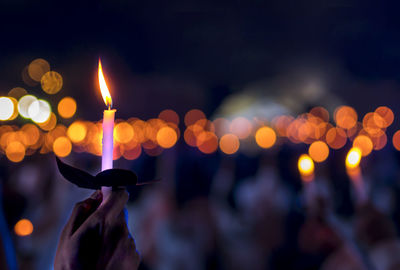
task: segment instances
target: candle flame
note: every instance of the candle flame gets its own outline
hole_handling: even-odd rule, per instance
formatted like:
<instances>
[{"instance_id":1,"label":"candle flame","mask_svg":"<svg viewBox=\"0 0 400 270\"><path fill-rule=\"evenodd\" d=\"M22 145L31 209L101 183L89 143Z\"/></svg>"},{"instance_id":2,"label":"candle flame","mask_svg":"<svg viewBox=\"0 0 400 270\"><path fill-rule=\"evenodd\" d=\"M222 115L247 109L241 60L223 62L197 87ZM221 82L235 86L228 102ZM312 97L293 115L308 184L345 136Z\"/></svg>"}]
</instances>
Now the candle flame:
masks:
<instances>
[{"instance_id":1,"label":"candle flame","mask_svg":"<svg viewBox=\"0 0 400 270\"><path fill-rule=\"evenodd\" d=\"M110 109L112 106L112 100L111 95L107 86L103 73L101 62L100 58L99 60L98 69L98 78L101 92L105 105Z\"/></svg>"},{"instance_id":2,"label":"candle flame","mask_svg":"<svg viewBox=\"0 0 400 270\"><path fill-rule=\"evenodd\" d=\"M308 154L304 154L300 156L298 162L298 168L301 175L305 176L309 176L313 174L314 170L314 163L310 156L306 155Z\"/></svg>"},{"instance_id":3,"label":"candle flame","mask_svg":"<svg viewBox=\"0 0 400 270\"><path fill-rule=\"evenodd\" d=\"M353 169L357 168L361 160L362 154L361 150L359 148L355 147L353 147L348 153L346 159L346 167L349 169Z\"/></svg>"}]
</instances>

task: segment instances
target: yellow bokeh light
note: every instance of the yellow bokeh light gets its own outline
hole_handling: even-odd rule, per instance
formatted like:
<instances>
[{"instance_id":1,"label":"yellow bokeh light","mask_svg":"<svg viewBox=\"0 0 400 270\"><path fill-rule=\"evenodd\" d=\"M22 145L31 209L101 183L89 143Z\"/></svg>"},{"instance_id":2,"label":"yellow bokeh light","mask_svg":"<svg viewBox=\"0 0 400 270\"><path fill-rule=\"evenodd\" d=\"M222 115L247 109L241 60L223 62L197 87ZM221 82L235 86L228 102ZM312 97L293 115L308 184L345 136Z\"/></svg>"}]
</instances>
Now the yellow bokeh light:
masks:
<instances>
[{"instance_id":1,"label":"yellow bokeh light","mask_svg":"<svg viewBox=\"0 0 400 270\"><path fill-rule=\"evenodd\" d=\"M121 122L116 125L114 129L115 140L120 143L124 143L123 144L130 142L133 139L134 135L134 130L132 126L126 122Z\"/></svg>"},{"instance_id":2,"label":"yellow bokeh light","mask_svg":"<svg viewBox=\"0 0 400 270\"><path fill-rule=\"evenodd\" d=\"M8 97L0 97L0 120L5 121L5 120L9 120L13 115L14 111L14 104L12 100Z\"/></svg>"},{"instance_id":3,"label":"yellow bokeh light","mask_svg":"<svg viewBox=\"0 0 400 270\"><path fill-rule=\"evenodd\" d=\"M54 140L53 145L53 151L56 155L60 157L64 157L68 156L71 152L72 148L72 145L70 141L67 137L63 136L61 136Z\"/></svg>"},{"instance_id":4,"label":"yellow bokeh light","mask_svg":"<svg viewBox=\"0 0 400 270\"><path fill-rule=\"evenodd\" d=\"M67 131L67 135L72 142L75 143L80 143L84 141L87 133L87 129L85 124L81 122L74 122L68 127Z\"/></svg>"},{"instance_id":5,"label":"yellow bokeh light","mask_svg":"<svg viewBox=\"0 0 400 270\"><path fill-rule=\"evenodd\" d=\"M329 148L327 144L325 142L321 141L315 141L310 145L309 150L308 152L311 158L316 162L322 162L326 160L328 158L329 154Z\"/></svg>"},{"instance_id":6,"label":"yellow bokeh light","mask_svg":"<svg viewBox=\"0 0 400 270\"><path fill-rule=\"evenodd\" d=\"M232 134L224 134L220 139L219 146L222 152L229 155L233 154L237 152L240 146L239 138L236 135Z\"/></svg>"},{"instance_id":7,"label":"yellow bokeh light","mask_svg":"<svg viewBox=\"0 0 400 270\"><path fill-rule=\"evenodd\" d=\"M19 236L27 236L33 233L33 224L27 219L21 219L15 224L14 229L15 234Z\"/></svg>"},{"instance_id":8,"label":"yellow bokeh light","mask_svg":"<svg viewBox=\"0 0 400 270\"><path fill-rule=\"evenodd\" d=\"M60 91L63 85L63 80L62 76L58 73L54 71L49 71L42 76L41 81L42 90L48 94L55 94Z\"/></svg>"},{"instance_id":9,"label":"yellow bokeh light","mask_svg":"<svg viewBox=\"0 0 400 270\"><path fill-rule=\"evenodd\" d=\"M162 127L157 133L156 138L158 144L163 148L169 148L173 147L176 144L177 140L177 135L176 131L172 128L168 126L164 126L166 127Z\"/></svg>"},{"instance_id":10,"label":"yellow bokeh light","mask_svg":"<svg viewBox=\"0 0 400 270\"><path fill-rule=\"evenodd\" d=\"M275 131L271 128L266 126L259 128L256 133L255 136L256 143L261 147L264 148L269 148L273 146L275 144L276 140L276 135Z\"/></svg>"},{"instance_id":11,"label":"yellow bokeh light","mask_svg":"<svg viewBox=\"0 0 400 270\"><path fill-rule=\"evenodd\" d=\"M368 136L364 135L359 135L354 139L353 143L353 147L357 148L361 151L362 155L362 156L366 156L370 154L373 149L373 143L371 139Z\"/></svg>"},{"instance_id":12,"label":"yellow bokeh light","mask_svg":"<svg viewBox=\"0 0 400 270\"><path fill-rule=\"evenodd\" d=\"M75 114L77 107L76 101L71 97L65 97L59 101L58 106L59 107L57 107L59 115L62 117L67 119L72 117Z\"/></svg>"},{"instance_id":13,"label":"yellow bokeh light","mask_svg":"<svg viewBox=\"0 0 400 270\"><path fill-rule=\"evenodd\" d=\"M14 106L14 110L12 116L7 120L13 120L18 117L19 112L18 111L18 103L17 99L16 99L13 97L9 97L11 101L12 101Z\"/></svg>"},{"instance_id":14,"label":"yellow bokeh light","mask_svg":"<svg viewBox=\"0 0 400 270\"><path fill-rule=\"evenodd\" d=\"M23 160L25 156L25 151L26 151L25 147L21 142L17 141L12 141L7 145L6 150L6 155L9 160L13 162L17 163Z\"/></svg>"},{"instance_id":15,"label":"yellow bokeh light","mask_svg":"<svg viewBox=\"0 0 400 270\"><path fill-rule=\"evenodd\" d=\"M43 75L48 72L50 71L50 67L49 63L46 60L39 58L34 60L29 64L28 69L28 74L31 79L35 81L40 82Z\"/></svg>"},{"instance_id":16,"label":"yellow bokeh light","mask_svg":"<svg viewBox=\"0 0 400 270\"><path fill-rule=\"evenodd\" d=\"M348 169L352 169L357 168L361 160L362 155L362 151L358 148L356 147L352 147L354 148L351 148L346 157L346 166Z\"/></svg>"},{"instance_id":17,"label":"yellow bokeh light","mask_svg":"<svg viewBox=\"0 0 400 270\"><path fill-rule=\"evenodd\" d=\"M298 169L301 175L304 176L309 176L313 174L314 172L314 163L311 157L306 154L303 154L299 157L298 162Z\"/></svg>"}]
</instances>

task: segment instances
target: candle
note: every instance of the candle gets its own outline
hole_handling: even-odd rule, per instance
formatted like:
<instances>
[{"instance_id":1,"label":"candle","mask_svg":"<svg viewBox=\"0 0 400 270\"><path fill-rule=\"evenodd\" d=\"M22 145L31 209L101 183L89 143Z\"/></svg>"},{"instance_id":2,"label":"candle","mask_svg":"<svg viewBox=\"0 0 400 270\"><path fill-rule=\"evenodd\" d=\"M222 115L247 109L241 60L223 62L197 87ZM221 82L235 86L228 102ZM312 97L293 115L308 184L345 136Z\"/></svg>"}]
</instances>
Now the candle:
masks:
<instances>
[{"instance_id":1,"label":"candle","mask_svg":"<svg viewBox=\"0 0 400 270\"><path fill-rule=\"evenodd\" d=\"M356 197L359 204L364 204L367 200L367 195L361 171L359 167L360 162L362 157L362 153L360 149L356 147L352 147L354 148L351 148L346 157L346 170L349 177L352 181L353 185L355 189Z\"/></svg>"},{"instance_id":2,"label":"candle","mask_svg":"<svg viewBox=\"0 0 400 270\"><path fill-rule=\"evenodd\" d=\"M305 195L306 203L307 205L311 206L313 199L314 198L316 193L316 189L314 181L314 163L312 159L309 155L305 154L303 154L299 157L298 162L298 169L303 183Z\"/></svg>"},{"instance_id":3,"label":"candle","mask_svg":"<svg viewBox=\"0 0 400 270\"><path fill-rule=\"evenodd\" d=\"M112 99L108 88L105 81L102 69L101 62L99 58L98 72L98 76L101 93L105 104L108 108L104 111L103 118L103 122L102 127L103 127L102 150L102 170L113 169L113 139L114 121L116 109L111 109L112 105ZM102 187L103 198L107 198L111 191L111 187Z\"/></svg>"}]
</instances>

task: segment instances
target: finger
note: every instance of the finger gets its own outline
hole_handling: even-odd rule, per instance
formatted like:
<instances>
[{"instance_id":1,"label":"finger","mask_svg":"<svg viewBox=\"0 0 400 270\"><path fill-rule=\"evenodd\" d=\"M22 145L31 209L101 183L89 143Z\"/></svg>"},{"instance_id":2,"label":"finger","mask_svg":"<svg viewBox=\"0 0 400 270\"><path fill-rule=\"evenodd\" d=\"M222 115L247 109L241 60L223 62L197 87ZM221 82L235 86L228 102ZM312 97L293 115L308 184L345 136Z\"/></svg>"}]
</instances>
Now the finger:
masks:
<instances>
[{"instance_id":1,"label":"finger","mask_svg":"<svg viewBox=\"0 0 400 270\"><path fill-rule=\"evenodd\" d=\"M76 204L68 221L65 227L66 228L66 232L70 235L74 233L84 222L98 207L101 203L102 199L102 193L99 191L95 191L90 197L83 201Z\"/></svg>"},{"instance_id":2,"label":"finger","mask_svg":"<svg viewBox=\"0 0 400 270\"><path fill-rule=\"evenodd\" d=\"M116 218L120 215L129 199L129 195L125 188L120 188L118 189L113 189L109 197L104 201L103 202L98 209L97 208L96 214L102 216L109 222Z\"/></svg>"},{"instance_id":3,"label":"finger","mask_svg":"<svg viewBox=\"0 0 400 270\"><path fill-rule=\"evenodd\" d=\"M90 217L85 220L83 224L77 229L76 234L81 235L85 233L85 231L98 227L102 230L111 224L116 222L117 217L120 215L123 210L125 205L128 200L129 196L125 189L119 189L117 190L113 190L110 195L94 212Z\"/></svg>"}]
</instances>

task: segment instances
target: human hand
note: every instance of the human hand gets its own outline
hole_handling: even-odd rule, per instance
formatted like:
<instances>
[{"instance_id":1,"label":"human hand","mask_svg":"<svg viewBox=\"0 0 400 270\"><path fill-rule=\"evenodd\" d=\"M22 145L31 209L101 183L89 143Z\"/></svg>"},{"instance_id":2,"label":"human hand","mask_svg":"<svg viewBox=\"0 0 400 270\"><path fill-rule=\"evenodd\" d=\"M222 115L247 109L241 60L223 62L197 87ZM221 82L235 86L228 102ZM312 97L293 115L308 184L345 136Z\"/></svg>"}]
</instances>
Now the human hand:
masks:
<instances>
[{"instance_id":1,"label":"human hand","mask_svg":"<svg viewBox=\"0 0 400 270\"><path fill-rule=\"evenodd\" d=\"M113 190L107 200L102 204L102 193L97 191L89 198L81 202L76 204L70 218L64 228L62 232L57 250L54 270L107 269L137 269L140 261L134 241L130 236L126 223L124 208L129 196L125 189Z\"/></svg>"}]
</instances>

